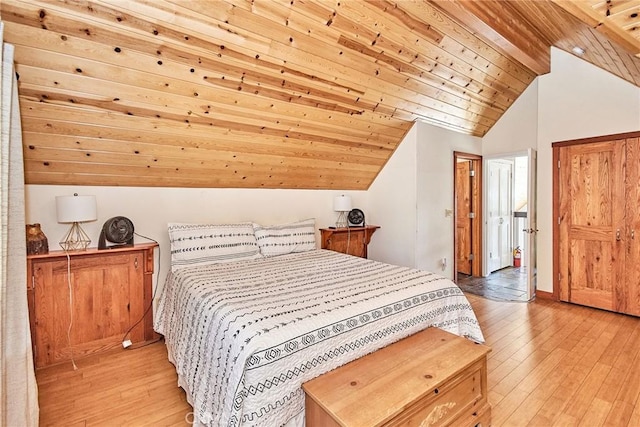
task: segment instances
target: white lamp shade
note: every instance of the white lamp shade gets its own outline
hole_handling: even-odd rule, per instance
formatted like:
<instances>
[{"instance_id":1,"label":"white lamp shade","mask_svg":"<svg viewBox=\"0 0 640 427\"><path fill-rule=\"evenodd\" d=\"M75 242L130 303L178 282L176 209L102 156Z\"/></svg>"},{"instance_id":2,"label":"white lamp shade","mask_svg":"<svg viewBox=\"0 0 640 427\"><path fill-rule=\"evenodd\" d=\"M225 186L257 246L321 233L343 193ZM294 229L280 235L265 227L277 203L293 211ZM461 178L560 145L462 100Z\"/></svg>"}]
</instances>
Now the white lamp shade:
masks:
<instances>
[{"instance_id":1,"label":"white lamp shade","mask_svg":"<svg viewBox=\"0 0 640 427\"><path fill-rule=\"evenodd\" d=\"M341 212L346 212L351 210L352 208L352 203L351 198L350 196L340 195L341 196L336 196L334 199L334 203L333 205L334 211Z\"/></svg>"},{"instance_id":2,"label":"white lamp shade","mask_svg":"<svg viewBox=\"0 0 640 427\"><path fill-rule=\"evenodd\" d=\"M60 223L67 223L92 221L97 219L96 201L95 196L82 196L75 195L71 196L56 196L56 203L57 221Z\"/></svg>"}]
</instances>

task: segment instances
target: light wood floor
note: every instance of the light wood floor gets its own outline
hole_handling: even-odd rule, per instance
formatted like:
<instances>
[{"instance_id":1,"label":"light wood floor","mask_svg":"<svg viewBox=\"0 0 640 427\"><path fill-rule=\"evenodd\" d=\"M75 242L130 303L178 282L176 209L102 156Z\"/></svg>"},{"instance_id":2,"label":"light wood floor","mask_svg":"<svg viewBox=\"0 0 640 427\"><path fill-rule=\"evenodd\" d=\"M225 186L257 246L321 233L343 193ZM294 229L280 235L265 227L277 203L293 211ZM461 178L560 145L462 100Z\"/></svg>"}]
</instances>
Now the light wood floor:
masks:
<instances>
[{"instance_id":1,"label":"light wood floor","mask_svg":"<svg viewBox=\"0 0 640 427\"><path fill-rule=\"evenodd\" d=\"M493 349L489 356L488 386L494 426L530 426L577 425L640 426L640 319L582 307L542 300L530 304L497 302L468 294L480 322L487 342ZM191 407L186 402L184 392L178 388L175 370L168 361L163 343L156 343L140 349L115 351L77 361L78 370L74 371L69 363L41 370L37 374L39 387L42 425L78 426L83 425L189 425Z\"/></svg>"}]
</instances>

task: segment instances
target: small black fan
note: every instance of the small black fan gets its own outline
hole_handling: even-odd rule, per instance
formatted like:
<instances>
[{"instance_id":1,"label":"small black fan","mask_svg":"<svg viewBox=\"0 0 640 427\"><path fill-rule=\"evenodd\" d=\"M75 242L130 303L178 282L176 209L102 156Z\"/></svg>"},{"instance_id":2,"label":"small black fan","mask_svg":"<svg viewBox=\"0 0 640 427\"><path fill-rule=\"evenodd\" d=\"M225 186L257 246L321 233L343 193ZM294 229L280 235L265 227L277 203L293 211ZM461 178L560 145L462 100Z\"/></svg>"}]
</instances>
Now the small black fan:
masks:
<instances>
[{"instance_id":1,"label":"small black fan","mask_svg":"<svg viewBox=\"0 0 640 427\"><path fill-rule=\"evenodd\" d=\"M117 216L107 220L104 224L99 238L98 249L110 249L119 247L132 246L134 243L134 226L131 220L122 216ZM107 241L114 244L107 247Z\"/></svg>"},{"instance_id":2,"label":"small black fan","mask_svg":"<svg viewBox=\"0 0 640 427\"><path fill-rule=\"evenodd\" d=\"M350 225L359 226L365 227L365 216L362 210L355 208L348 213L348 221Z\"/></svg>"}]
</instances>

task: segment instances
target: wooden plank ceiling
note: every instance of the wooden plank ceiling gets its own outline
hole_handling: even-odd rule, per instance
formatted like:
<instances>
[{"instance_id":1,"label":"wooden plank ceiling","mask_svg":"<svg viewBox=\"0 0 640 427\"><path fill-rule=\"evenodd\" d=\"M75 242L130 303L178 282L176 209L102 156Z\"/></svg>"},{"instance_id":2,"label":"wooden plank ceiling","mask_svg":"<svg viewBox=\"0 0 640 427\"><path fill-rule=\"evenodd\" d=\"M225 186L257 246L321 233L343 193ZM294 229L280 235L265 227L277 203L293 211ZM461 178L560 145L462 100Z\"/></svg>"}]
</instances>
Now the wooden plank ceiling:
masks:
<instances>
[{"instance_id":1,"label":"wooden plank ceiling","mask_svg":"<svg viewBox=\"0 0 640 427\"><path fill-rule=\"evenodd\" d=\"M583 58L640 86L640 62L637 38L620 35L635 32L629 7L616 22L594 18L594 13L549 1L491 1L279 0L168 0L36 1L2 0L0 7L5 41L14 44L22 113L26 183L35 184L279 188L367 189L416 119L471 135L483 136L536 77L549 71L549 45L570 51L575 45L586 49ZM591 2L588 10L602 11L599 2Z\"/></svg>"}]
</instances>

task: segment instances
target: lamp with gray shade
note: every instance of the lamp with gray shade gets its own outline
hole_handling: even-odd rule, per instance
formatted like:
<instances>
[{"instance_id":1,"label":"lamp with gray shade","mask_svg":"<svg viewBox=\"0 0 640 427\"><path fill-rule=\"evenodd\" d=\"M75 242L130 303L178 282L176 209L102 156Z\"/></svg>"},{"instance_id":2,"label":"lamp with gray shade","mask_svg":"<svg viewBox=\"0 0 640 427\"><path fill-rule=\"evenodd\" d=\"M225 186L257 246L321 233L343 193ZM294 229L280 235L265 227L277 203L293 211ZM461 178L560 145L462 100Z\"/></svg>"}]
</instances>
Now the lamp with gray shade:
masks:
<instances>
[{"instance_id":1,"label":"lamp with gray shade","mask_svg":"<svg viewBox=\"0 0 640 427\"><path fill-rule=\"evenodd\" d=\"M62 249L66 251L81 250L86 250L91 242L91 240L81 227L79 223L97 220L96 200L94 196L80 196L76 193L72 196L57 196L56 201L57 221L60 223L71 223L72 225L70 229L60 242Z\"/></svg>"},{"instance_id":2,"label":"lamp with gray shade","mask_svg":"<svg viewBox=\"0 0 640 427\"><path fill-rule=\"evenodd\" d=\"M343 228L348 227L347 214L352 208L351 196L340 195L335 197L333 205L334 211L339 212L339 215L336 222L336 228Z\"/></svg>"}]
</instances>

